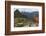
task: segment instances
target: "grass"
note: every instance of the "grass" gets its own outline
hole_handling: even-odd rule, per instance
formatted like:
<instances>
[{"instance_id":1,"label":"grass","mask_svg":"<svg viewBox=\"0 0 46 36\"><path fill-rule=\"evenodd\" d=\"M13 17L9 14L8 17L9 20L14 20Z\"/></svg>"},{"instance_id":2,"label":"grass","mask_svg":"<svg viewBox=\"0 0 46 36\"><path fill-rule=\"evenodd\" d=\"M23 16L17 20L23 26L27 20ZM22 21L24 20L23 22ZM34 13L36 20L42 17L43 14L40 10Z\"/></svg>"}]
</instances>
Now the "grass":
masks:
<instances>
[{"instance_id":1,"label":"grass","mask_svg":"<svg viewBox=\"0 0 46 36\"><path fill-rule=\"evenodd\" d=\"M29 26L30 27L32 23L31 19L28 20L27 18L15 18L14 21L14 27L20 27Z\"/></svg>"}]
</instances>

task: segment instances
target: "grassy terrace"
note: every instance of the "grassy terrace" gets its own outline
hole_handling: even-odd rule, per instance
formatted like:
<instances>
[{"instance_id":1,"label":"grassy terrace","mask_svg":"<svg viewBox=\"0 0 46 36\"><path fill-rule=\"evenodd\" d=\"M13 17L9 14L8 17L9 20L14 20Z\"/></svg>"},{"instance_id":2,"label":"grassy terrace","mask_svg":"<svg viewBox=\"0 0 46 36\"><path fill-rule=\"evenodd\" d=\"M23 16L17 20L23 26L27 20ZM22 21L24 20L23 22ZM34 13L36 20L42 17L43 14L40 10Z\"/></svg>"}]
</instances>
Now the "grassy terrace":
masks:
<instances>
[{"instance_id":1,"label":"grassy terrace","mask_svg":"<svg viewBox=\"0 0 46 36\"><path fill-rule=\"evenodd\" d=\"M15 18L14 21L14 27L20 27L29 26L30 27L32 23L31 19L23 18Z\"/></svg>"}]
</instances>

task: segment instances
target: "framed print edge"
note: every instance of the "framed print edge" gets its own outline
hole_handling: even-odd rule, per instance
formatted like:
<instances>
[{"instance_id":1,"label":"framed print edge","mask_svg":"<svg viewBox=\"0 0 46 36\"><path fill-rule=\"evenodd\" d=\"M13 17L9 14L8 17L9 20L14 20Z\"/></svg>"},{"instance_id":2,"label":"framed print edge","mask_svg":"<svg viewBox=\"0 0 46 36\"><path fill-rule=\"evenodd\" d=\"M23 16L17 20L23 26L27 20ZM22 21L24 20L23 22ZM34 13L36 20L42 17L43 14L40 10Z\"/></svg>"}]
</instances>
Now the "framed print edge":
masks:
<instances>
[{"instance_id":1,"label":"framed print edge","mask_svg":"<svg viewBox=\"0 0 46 36\"><path fill-rule=\"evenodd\" d=\"M5 35L12 35L25 34L31 34L44 33L45 31L45 4L44 3L40 3L30 2L25 2L13 1L5 1ZM35 6L42 6L42 30L38 30L30 31L18 31L12 32L10 31L11 27L11 22L10 24L11 20L11 13L10 9L11 11L10 7L11 9L10 5L21 5L32 6L30 5Z\"/></svg>"}]
</instances>

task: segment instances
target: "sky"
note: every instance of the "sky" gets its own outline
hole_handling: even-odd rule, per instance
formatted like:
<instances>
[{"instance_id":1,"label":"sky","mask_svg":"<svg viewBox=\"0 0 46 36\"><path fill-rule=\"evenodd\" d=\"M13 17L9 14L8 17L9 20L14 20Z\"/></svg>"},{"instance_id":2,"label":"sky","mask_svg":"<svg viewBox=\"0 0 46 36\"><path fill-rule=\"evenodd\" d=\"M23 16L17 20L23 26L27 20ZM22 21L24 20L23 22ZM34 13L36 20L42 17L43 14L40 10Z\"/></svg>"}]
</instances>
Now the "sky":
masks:
<instances>
[{"instance_id":1,"label":"sky","mask_svg":"<svg viewBox=\"0 0 46 36\"><path fill-rule=\"evenodd\" d=\"M29 12L38 11L38 9L30 8L14 8L14 10L18 9L21 13L22 11L25 12Z\"/></svg>"}]
</instances>

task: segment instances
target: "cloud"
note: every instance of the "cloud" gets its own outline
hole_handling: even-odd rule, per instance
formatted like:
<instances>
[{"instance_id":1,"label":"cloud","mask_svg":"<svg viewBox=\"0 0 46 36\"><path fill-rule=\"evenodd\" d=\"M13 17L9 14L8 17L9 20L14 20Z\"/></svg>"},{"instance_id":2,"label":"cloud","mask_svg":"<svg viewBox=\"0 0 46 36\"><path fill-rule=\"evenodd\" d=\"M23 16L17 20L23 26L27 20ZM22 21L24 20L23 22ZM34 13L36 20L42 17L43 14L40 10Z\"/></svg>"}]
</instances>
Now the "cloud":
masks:
<instances>
[{"instance_id":1,"label":"cloud","mask_svg":"<svg viewBox=\"0 0 46 36\"><path fill-rule=\"evenodd\" d=\"M38 11L38 9L30 8L14 8L15 11L17 9L21 12L29 12Z\"/></svg>"}]
</instances>

